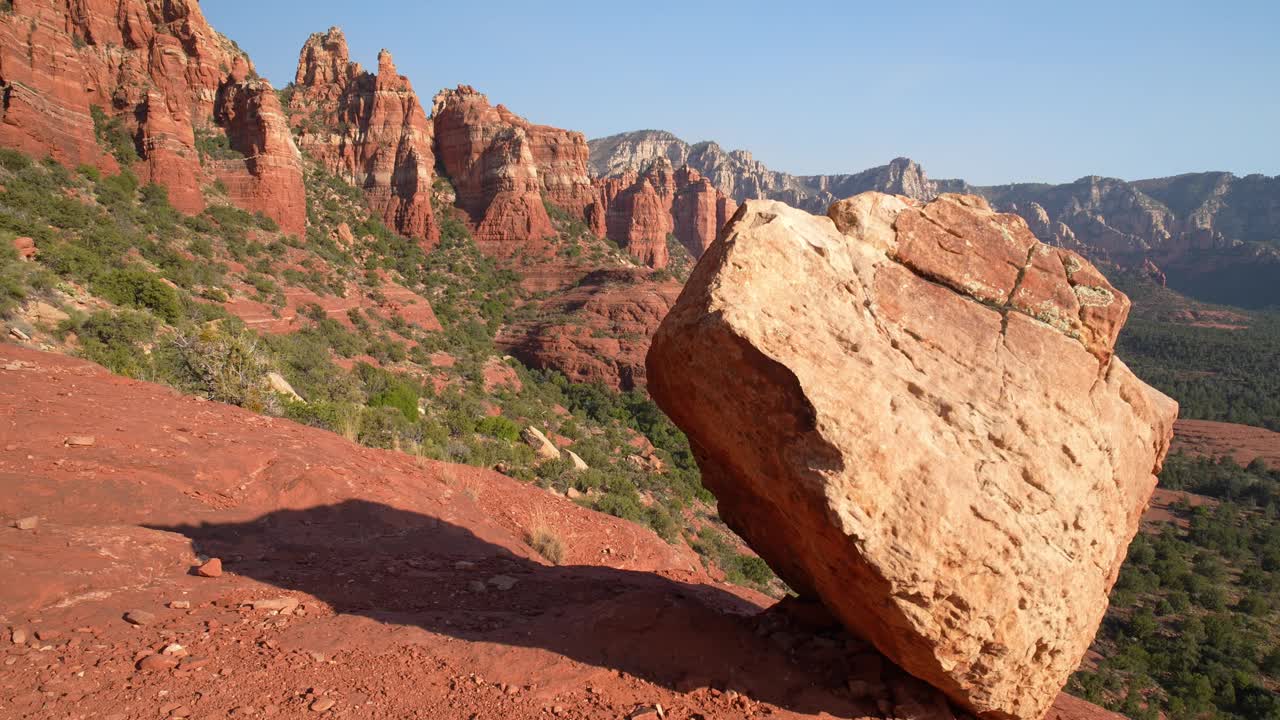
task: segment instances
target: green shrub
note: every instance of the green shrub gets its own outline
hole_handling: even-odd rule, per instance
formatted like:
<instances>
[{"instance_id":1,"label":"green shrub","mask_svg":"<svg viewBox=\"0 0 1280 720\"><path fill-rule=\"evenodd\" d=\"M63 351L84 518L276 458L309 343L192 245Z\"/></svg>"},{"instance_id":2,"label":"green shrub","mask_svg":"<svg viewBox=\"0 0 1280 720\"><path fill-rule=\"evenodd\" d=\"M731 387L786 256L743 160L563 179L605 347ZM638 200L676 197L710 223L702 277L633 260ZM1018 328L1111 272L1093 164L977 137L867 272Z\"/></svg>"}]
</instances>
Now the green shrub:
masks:
<instances>
[{"instance_id":1,"label":"green shrub","mask_svg":"<svg viewBox=\"0 0 1280 720\"><path fill-rule=\"evenodd\" d=\"M404 384L397 384L371 396L368 403L369 407L378 408L384 407L398 409L408 421L413 422L417 421L419 414L418 402L420 397L412 388Z\"/></svg>"},{"instance_id":2,"label":"green shrub","mask_svg":"<svg viewBox=\"0 0 1280 720\"><path fill-rule=\"evenodd\" d=\"M198 127L195 131L195 143L202 165L208 160L245 160L244 154L232 148L228 136L218 128Z\"/></svg>"},{"instance_id":3,"label":"green shrub","mask_svg":"<svg viewBox=\"0 0 1280 720\"><path fill-rule=\"evenodd\" d=\"M96 197L100 203L119 212L125 211L133 206L139 185L138 177L126 168L116 175L103 177L96 185Z\"/></svg>"},{"instance_id":4,"label":"green shrub","mask_svg":"<svg viewBox=\"0 0 1280 720\"><path fill-rule=\"evenodd\" d=\"M15 173L28 167L32 164L30 158L26 155L16 150L8 148L0 148L0 166L7 170Z\"/></svg>"},{"instance_id":5,"label":"green shrub","mask_svg":"<svg viewBox=\"0 0 1280 720\"><path fill-rule=\"evenodd\" d=\"M158 276L142 267L136 265L107 272L94 281L92 288L94 293L118 305L149 309L168 322L176 322L182 315L182 307L178 293Z\"/></svg>"},{"instance_id":6,"label":"green shrub","mask_svg":"<svg viewBox=\"0 0 1280 720\"><path fill-rule=\"evenodd\" d=\"M139 161L140 157L137 151L136 141L126 128L121 117L109 117L101 107L93 105L90 109L95 129L95 134L100 144L104 145L122 166L127 166Z\"/></svg>"},{"instance_id":7,"label":"green shrub","mask_svg":"<svg viewBox=\"0 0 1280 720\"><path fill-rule=\"evenodd\" d=\"M308 403L292 402L285 406L284 416L302 424L332 431L354 440L360 424L361 410L359 406L348 403L340 403L325 401L313 401Z\"/></svg>"},{"instance_id":8,"label":"green shrub","mask_svg":"<svg viewBox=\"0 0 1280 720\"><path fill-rule=\"evenodd\" d=\"M406 439L412 439L412 426L400 408L391 407L375 407L365 409L362 414L358 432L359 443L372 447L397 450Z\"/></svg>"},{"instance_id":9,"label":"green shrub","mask_svg":"<svg viewBox=\"0 0 1280 720\"><path fill-rule=\"evenodd\" d=\"M100 364L119 374L137 378L150 378L151 366L149 359L140 346L155 340L158 323L154 317L147 313L131 310L116 311L97 311L87 316L75 313L60 325L62 333L74 332L77 336L82 356Z\"/></svg>"},{"instance_id":10,"label":"green shrub","mask_svg":"<svg viewBox=\"0 0 1280 720\"><path fill-rule=\"evenodd\" d=\"M169 359L168 369L175 384L189 392L199 393L215 401L236 405L259 412L276 412L279 408L279 398L270 388L265 376L271 369L255 335L240 327L227 328L221 323L210 323L197 328L177 330L166 344Z\"/></svg>"},{"instance_id":11,"label":"green shrub","mask_svg":"<svg viewBox=\"0 0 1280 720\"><path fill-rule=\"evenodd\" d=\"M484 435L513 442L519 440L520 428L516 423L503 416L493 416L481 419L476 426L476 431Z\"/></svg>"}]
</instances>

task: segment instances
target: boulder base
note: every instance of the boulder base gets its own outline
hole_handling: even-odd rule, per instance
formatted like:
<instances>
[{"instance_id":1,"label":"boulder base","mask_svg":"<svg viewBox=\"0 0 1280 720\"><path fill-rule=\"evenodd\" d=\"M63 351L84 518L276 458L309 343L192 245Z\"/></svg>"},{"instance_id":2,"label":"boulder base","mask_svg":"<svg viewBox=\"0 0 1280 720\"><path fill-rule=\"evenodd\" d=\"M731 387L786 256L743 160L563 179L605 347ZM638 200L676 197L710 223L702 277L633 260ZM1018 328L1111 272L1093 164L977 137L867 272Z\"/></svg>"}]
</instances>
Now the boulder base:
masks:
<instances>
[{"instance_id":1,"label":"boulder base","mask_svg":"<svg viewBox=\"0 0 1280 720\"><path fill-rule=\"evenodd\" d=\"M1111 350L1129 309L1128 300L1077 254L1039 244L1019 217L994 213L979 197L946 195L926 205L897 196L867 193L833 206L830 220L768 201L748 201L705 255L655 337L646 362L651 394L689 437L707 486L718 496L721 515L797 592L822 599L838 618L902 667L984 718L1040 720L1082 658L1106 609L1107 597L1153 488L1171 437L1177 404L1139 381Z\"/></svg>"}]
</instances>

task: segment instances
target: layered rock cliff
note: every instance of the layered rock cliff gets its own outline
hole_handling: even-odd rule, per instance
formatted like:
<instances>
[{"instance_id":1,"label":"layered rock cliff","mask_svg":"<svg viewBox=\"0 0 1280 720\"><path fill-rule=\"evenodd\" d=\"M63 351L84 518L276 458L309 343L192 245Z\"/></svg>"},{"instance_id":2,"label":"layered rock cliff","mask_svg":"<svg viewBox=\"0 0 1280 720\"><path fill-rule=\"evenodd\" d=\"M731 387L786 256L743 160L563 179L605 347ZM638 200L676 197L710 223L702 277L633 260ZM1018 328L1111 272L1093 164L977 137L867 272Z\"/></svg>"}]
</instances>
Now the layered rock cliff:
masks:
<instances>
[{"instance_id":1,"label":"layered rock cliff","mask_svg":"<svg viewBox=\"0 0 1280 720\"><path fill-rule=\"evenodd\" d=\"M746 203L696 269L655 336L647 361L649 388L656 401L688 435L706 486L717 495L720 514L799 594L817 599L893 661L985 719L1041 720L1090 645L1170 443L1177 405L1135 377L1112 351L1130 302L1077 254L1038 243L1020 217L994 213L981 197L946 194L928 204L871 192L834 206L826 219L769 200Z\"/></svg>"},{"instance_id":2,"label":"layered rock cliff","mask_svg":"<svg viewBox=\"0 0 1280 720\"><path fill-rule=\"evenodd\" d=\"M606 210L606 233L640 261L657 269L668 265L668 236L674 236L694 258L700 257L736 209L736 203L718 190L695 170L685 166L676 171L665 158L660 158L648 166L643 173L628 171L617 177L598 180L602 203Z\"/></svg>"},{"instance_id":3,"label":"layered rock cliff","mask_svg":"<svg viewBox=\"0 0 1280 720\"><path fill-rule=\"evenodd\" d=\"M218 177L228 185L233 200L247 209L265 212L288 232L301 235L305 228L301 162L271 86L255 78L243 54L207 24L195 0L13 0L11 10L0 15L0 144L35 155L50 155L67 166L89 165L115 173L123 161L143 178L165 185L175 208L196 213L205 206L200 184ZM196 137L198 129L202 134L226 135L230 147L244 157L220 159L216 167L205 167Z\"/></svg>"},{"instance_id":4,"label":"layered rock cliff","mask_svg":"<svg viewBox=\"0 0 1280 720\"><path fill-rule=\"evenodd\" d=\"M641 172L628 172L618 177L593 179L589 167L588 145L580 133L530 123L501 105L492 107L485 96L466 86L438 94L433 111L437 153L457 192L457 204L471 216L481 248L503 257L519 250L546 254L546 240L555 234L548 212L549 205L584 223L593 234L613 239L635 259L654 268L665 268L668 261L667 237L673 235L697 258L736 208L735 203L695 170L650 162Z\"/></svg>"},{"instance_id":5,"label":"layered rock cliff","mask_svg":"<svg viewBox=\"0 0 1280 720\"><path fill-rule=\"evenodd\" d=\"M537 317L504 326L496 339L497 344L532 367L556 369L572 380L582 382L601 382L608 386L625 390L644 386L646 381L644 360L651 337L679 295L681 284L673 279L656 280L650 271L640 268L616 268L591 271L567 288L559 288L553 297L543 304Z\"/></svg>"},{"instance_id":6,"label":"layered rock cliff","mask_svg":"<svg viewBox=\"0 0 1280 720\"><path fill-rule=\"evenodd\" d=\"M1220 172L1195 173L1166 178L1131 181L1092 176L1062 185L1032 183L983 187L971 186L962 180L930 180L919 164L905 158L855 174L798 176L771 170L741 150L726 152L713 141L690 145L668 132L645 130L590 141L592 170L602 177L618 177L660 161L693 167L734 200L773 199L819 214L831 203L869 190L927 201L946 191L981 194L1000 210L1022 215L1040 240L1080 252L1091 259L1138 271L1201 299L1250 306L1280 304L1280 178L1257 175L1242 177Z\"/></svg>"},{"instance_id":7,"label":"layered rock cliff","mask_svg":"<svg viewBox=\"0 0 1280 720\"><path fill-rule=\"evenodd\" d=\"M300 237L306 234L306 199L301 156L293 140L286 115L273 88L265 80L249 77L250 70L247 59L236 57L230 75L218 88L213 119L226 131L232 148L244 155L243 159L215 160L210 162L234 204L262 212L276 221L284 232Z\"/></svg>"},{"instance_id":8,"label":"layered rock cliff","mask_svg":"<svg viewBox=\"0 0 1280 720\"><path fill-rule=\"evenodd\" d=\"M657 160L665 160L675 167L687 165L709 180L713 185L737 202L753 199L774 199L811 212L822 213L834 201L866 191L877 191L925 200L930 199L940 192L958 189L954 181L931 182L917 163L906 158L897 158L887 165L852 174L803 176L772 170L756 160L745 150L726 151L714 142L702 142L691 145L668 132L648 130L620 134L590 141L592 170L599 176L610 177L644 169Z\"/></svg>"},{"instance_id":9,"label":"layered rock cliff","mask_svg":"<svg viewBox=\"0 0 1280 720\"><path fill-rule=\"evenodd\" d=\"M484 251L504 257L519 251L542 253L547 249L545 241L556 234L543 199L587 221L598 235L603 227L603 210L599 208L586 166L587 150L585 138L579 133L529 123L501 105L492 106L486 97L467 85L438 93L433 104L437 157L456 189L458 206L468 213L474 225L477 242Z\"/></svg>"},{"instance_id":10,"label":"layered rock cliff","mask_svg":"<svg viewBox=\"0 0 1280 720\"><path fill-rule=\"evenodd\" d=\"M1280 303L1280 178L1257 175L1242 177L1216 171L1129 182L1113 178L1091 176L1063 185L1020 184L976 189L998 206L1022 215L1041 239L1078 250L1094 258L1137 270L1153 265L1167 275L1171 287L1203 299L1247 306L1262 306Z\"/></svg>"},{"instance_id":11,"label":"layered rock cliff","mask_svg":"<svg viewBox=\"0 0 1280 720\"><path fill-rule=\"evenodd\" d=\"M384 49L379 55L377 74L365 72L360 65L351 61L345 36L336 26L323 34L313 34L303 46L289 102L291 121L302 149L336 175L363 189L370 207L382 217L386 224L404 235L431 246L440 234L433 216L431 196L435 176L434 129L408 79L397 72L391 54Z\"/></svg>"}]
</instances>

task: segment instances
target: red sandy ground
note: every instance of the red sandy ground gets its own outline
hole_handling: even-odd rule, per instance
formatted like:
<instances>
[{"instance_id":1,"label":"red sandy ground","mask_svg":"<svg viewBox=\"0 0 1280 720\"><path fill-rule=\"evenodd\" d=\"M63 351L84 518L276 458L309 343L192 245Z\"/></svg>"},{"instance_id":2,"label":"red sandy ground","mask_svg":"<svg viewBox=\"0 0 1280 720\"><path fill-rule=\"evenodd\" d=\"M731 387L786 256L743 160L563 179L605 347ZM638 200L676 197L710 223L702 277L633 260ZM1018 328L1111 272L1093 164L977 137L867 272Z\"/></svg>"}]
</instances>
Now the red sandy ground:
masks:
<instances>
[{"instance_id":1,"label":"red sandy ground","mask_svg":"<svg viewBox=\"0 0 1280 720\"><path fill-rule=\"evenodd\" d=\"M0 713L3 718L323 717L469 719L624 717L640 704L661 703L670 718L923 716L911 684L854 637L799 622L796 612L762 611L768 599L713 582L688 548L667 545L646 529L592 511L495 473L358 447L333 434L179 395L166 388L121 378L80 360L0 344ZM565 542L563 565L551 566L526 545L527 532L547 526ZM1062 695L1051 718L1113 720L1118 716ZM176 668L141 670L138 662L175 642L188 654ZM246 601L285 597L302 603L292 615L242 606ZM197 554L221 557L226 571L218 578L196 577ZM847 685L851 677L884 684L878 697L860 699ZM154 621L137 627L122 618L131 609L151 612ZM93 435L91 447L69 446L69 436ZM9 641L15 628L37 637L21 645ZM38 516L35 529L17 529L15 519ZM327 711L308 711L318 698L335 701ZM928 717L949 717L945 707L928 706Z\"/></svg>"},{"instance_id":2,"label":"red sandy ground","mask_svg":"<svg viewBox=\"0 0 1280 720\"><path fill-rule=\"evenodd\" d=\"M1183 419L1176 422L1172 449L1196 455L1205 455L1215 457L1230 455L1240 464L1246 465L1256 458L1262 458L1270 468L1280 468L1280 433L1257 427L1221 422Z\"/></svg>"}]
</instances>

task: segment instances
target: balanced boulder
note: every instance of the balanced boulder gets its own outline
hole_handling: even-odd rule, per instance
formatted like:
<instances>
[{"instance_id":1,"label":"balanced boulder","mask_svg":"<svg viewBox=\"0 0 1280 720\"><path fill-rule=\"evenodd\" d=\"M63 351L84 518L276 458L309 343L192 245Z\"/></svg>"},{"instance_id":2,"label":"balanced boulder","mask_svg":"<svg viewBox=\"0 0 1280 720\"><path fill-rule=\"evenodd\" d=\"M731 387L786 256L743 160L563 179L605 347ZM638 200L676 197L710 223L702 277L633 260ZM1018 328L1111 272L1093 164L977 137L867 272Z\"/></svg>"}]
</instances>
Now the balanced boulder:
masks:
<instances>
[{"instance_id":1,"label":"balanced boulder","mask_svg":"<svg viewBox=\"0 0 1280 720\"><path fill-rule=\"evenodd\" d=\"M984 718L1040 720L1090 645L1171 439L1176 403L1138 380L1112 351L1130 303L1083 257L1038 242L1020 217L996 213L978 196L944 195L927 204L869 192L833 206L827 219L774 202L748 201L703 256L673 309L658 329L647 359L649 389L656 401L688 435L707 487L717 495L721 516L800 594L820 598L842 622L908 671Z\"/></svg>"}]
</instances>

